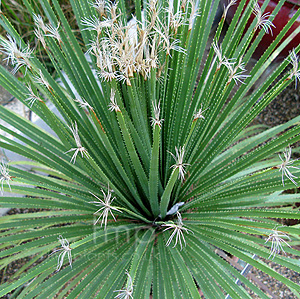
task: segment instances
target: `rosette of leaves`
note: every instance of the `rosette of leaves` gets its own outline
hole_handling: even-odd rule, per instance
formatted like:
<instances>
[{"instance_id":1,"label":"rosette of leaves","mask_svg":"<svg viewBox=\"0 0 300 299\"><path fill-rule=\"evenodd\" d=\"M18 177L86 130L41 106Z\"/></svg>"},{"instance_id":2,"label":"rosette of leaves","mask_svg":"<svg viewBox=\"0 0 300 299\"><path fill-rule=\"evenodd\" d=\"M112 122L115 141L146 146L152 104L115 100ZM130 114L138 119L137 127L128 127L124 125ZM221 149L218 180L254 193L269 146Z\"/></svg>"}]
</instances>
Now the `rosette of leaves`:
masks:
<instances>
[{"instance_id":1,"label":"rosette of leaves","mask_svg":"<svg viewBox=\"0 0 300 299\"><path fill-rule=\"evenodd\" d=\"M260 126L248 127L252 120L289 84L298 78L298 47L262 83L257 83L259 78L293 36L283 38L300 13L296 13L291 20L253 67L246 72L248 62L264 34L270 34L273 19L285 1L280 1L271 16L263 13L268 1L261 7L254 2L241 1L224 38L220 40L225 14L215 30L213 43L207 57L204 53L219 1L135 1L135 17L128 22L124 0L115 3L102 1L70 0L85 46L79 45L57 1L37 0L44 10L42 18L28 1L23 0L35 21L37 41L44 47L61 80L55 80L20 37L4 14L0 14L0 23L8 35L1 38L1 48L16 71L24 73L24 80L19 80L0 66L0 84L47 123L53 132L49 133L0 105L0 117L17 130L1 125L2 130L12 135L14 139L2 136L0 146L28 158L32 171L22 169L17 162L1 163L2 190L27 197L1 196L1 207L34 208L45 209L39 212L7 216L0 218L1 240L1 269L11 262L30 257L29 261L7 282L1 286L0 296L15 290L12 296L20 298L189 298L200 298L199 290L208 298L221 298L227 293L233 298L251 298L237 279L263 299L268 296L216 253L220 251L233 255L279 280L299 296L300 286L276 272L260 259L273 257L274 262L295 271L299 271L299 262L281 255L283 250L291 254L300 254L293 246L298 244L298 226L283 227L277 230L273 219L300 219L300 213L290 206L299 200L297 194L284 194L284 190L293 188L297 182L298 162L292 160L289 146L300 140L300 116L267 131ZM253 12L257 15L251 25L246 28L247 21ZM53 103L59 112L59 116L49 109L48 102ZM286 148L282 162L277 154ZM270 86L282 72L286 72L275 84ZM285 70L292 61L292 71Z\"/></svg>"}]
</instances>

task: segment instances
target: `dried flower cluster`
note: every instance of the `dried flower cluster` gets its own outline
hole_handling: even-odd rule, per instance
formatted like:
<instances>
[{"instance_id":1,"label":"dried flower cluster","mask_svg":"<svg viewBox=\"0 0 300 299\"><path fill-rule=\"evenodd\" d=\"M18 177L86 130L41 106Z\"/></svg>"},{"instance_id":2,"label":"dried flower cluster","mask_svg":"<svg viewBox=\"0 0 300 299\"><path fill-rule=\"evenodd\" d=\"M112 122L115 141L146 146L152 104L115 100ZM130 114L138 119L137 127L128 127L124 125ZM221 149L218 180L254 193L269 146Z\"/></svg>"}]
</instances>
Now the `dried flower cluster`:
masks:
<instances>
[{"instance_id":1,"label":"dried flower cluster","mask_svg":"<svg viewBox=\"0 0 300 299\"><path fill-rule=\"evenodd\" d=\"M187 4L190 8L188 22L186 25L187 13L181 12L174 14L171 6L166 12L167 24L160 19L159 12L156 1L151 1L147 11L148 19L141 21L134 19L125 25L122 20L122 16L117 7L118 3L113 4L109 3L96 5L96 9L100 12L100 18L94 17L86 18L82 19L82 25L88 30L96 32L96 38L91 43L88 52L93 54L96 58L99 77L107 81L115 80L125 81L127 85L131 85L130 79L136 73L141 74L145 79L149 78L152 70L156 70L156 77L159 78L163 70L167 56L170 56L172 50L185 53L185 50L179 45L180 41L176 39L176 35L180 26L187 25L191 30L193 21L198 14L193 1L191 0Z\"/></svg>"}]
</instances>

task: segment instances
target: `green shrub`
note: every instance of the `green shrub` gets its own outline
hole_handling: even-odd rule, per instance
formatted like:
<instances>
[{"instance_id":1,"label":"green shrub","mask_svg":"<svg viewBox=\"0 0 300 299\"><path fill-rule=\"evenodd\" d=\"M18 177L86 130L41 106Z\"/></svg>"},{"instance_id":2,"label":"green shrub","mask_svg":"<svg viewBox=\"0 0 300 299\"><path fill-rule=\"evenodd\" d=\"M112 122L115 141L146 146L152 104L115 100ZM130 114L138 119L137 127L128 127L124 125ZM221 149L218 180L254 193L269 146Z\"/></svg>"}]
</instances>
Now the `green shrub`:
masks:
<instances>
[{"instance_id":1,"label":"green shrub","mask_svg":"<svg viewBox=\"0 0 300 299\"><path fill-rule=\"evenodd\" d=\"M0 38L1 48L16 71L24 72L24 80L19 80L1 66L0 84L45 121L55 134L51 134L0 105L0 118L15 128L16 132L1 124L1 129L16 138L1 137L0 147L29 158L32 170L24 170L14 161L3 161L1 167L2 191L10 191L27 197L1 196L1 207L37 208L43 211L1 217L1 267L25 257L32 257L16 274L13 281L4 283L0 291L1 297L15 289L14 297L23 298L149 298L150 294L155 298L200 298L199 288L206 298L221 298L227 293L233 298L251 298L237 279L264 299L269 297L217 254L217 249L233 255L279 280L299 296L300 286L274 271L259 258L269 259L298 272L300 262L282 255L282 251L298 255L293 245L299 244L299 225L278 227L273 219L300 219L300 213L290 206L299 200L297 194L287 194L282 191L296 187L299 162L291 160L291 145L300 140L300 116L266 131L259 126L249 127L253 119L288 85L299 79L297 48L259 85L258 79L292 37L279 44L292 24L300 15L299 10L253 68L245 71L250 58L262 37L272 29L271 22L284 1L280 2L269 18L262 13L268 1L261 8L251 0L247 6L242 0L222 42L220 37L224 24L224 14L218 25L208 56L203 56L219 1L202 0L197 8L194 1L174 1L174 6L169 8L169 1L135 1L136 23L127 21L124 0L117 3L81 0L70 0L85 46L84 50L78 43L57 1L39 0L35 6L24 0L26 6L36 23L36 34L51 60L62 83L58 83L19 36L4 13L0 15L0 22L8 36ZM54 114L45 103L47 99L54 104L61 116ZM244 28L254 8L256 17L248 29ZM291 62L294 67L270 87ZM38 3L43 8L46 19L37 14ZM248 93L256 83L255 92ZM200 70L202 60L205 66Z\"/></svg>"}]
</instances>

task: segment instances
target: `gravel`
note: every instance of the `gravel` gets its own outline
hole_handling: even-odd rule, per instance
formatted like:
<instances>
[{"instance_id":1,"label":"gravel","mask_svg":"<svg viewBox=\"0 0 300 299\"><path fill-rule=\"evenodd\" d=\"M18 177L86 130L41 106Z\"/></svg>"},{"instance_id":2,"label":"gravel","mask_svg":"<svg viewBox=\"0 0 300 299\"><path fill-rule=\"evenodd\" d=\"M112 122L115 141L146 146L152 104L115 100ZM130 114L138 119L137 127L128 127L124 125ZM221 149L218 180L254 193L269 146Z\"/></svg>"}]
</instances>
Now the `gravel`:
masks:
<instances>
[{"instance_id":1,"label":"gravel","mask_svg":"<svg viewBox=\"0 0 300 299\"><path fill-rule=\"evenodd\" d=\"M270 293L266 294L271 298L277 299L282 298L288 299L297 298L290 290L287 286L275 279L269 276L255 268L253 268L251 272L253 275L261 281L261 283L269 289ZM296 272L285 267L283 267L269 260L261 259L261 260L278 273L298 284L299 284L300 275ZM248 290L252 298L258 299L261 298L256 295L250 290ZM299 257L289 254L286 256L293 259L299 259Z\"/></svg>"}]
</instances>

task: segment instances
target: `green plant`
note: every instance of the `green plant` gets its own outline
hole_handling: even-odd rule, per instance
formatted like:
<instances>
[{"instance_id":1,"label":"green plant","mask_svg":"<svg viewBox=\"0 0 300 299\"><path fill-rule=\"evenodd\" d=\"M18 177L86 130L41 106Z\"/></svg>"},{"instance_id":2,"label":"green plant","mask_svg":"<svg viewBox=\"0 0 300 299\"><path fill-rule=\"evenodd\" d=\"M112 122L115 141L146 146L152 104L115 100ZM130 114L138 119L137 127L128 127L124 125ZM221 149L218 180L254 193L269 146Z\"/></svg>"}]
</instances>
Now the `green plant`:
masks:
<instances>
[{"instance_id":1,"label":"green plant","mask_svg":"<svg viewBox=\"0 0 300 299\"><path fill-rule=\"evenodd\" d=\"M13 282L3 284L0 291L1 297L14 289L17 298L150 298L200 298L199 288L206 298L221 298L228 293L233 298L250 298L244 288L235 282L237 278L262 298L269 298L215 252L216 247L237 257L283 282L299 297L300 286L279 274L256 257L268 258L297 272L300 262L278 254L282 251L298 255L293 245L299 244L299 225L277 228L273 218L300 218L299 212L288 205L298 201L298 194L284 194L284 190L291 189L297 179L299 161L292 161L289 146L300 140L299 116L284 124L267 130L247 125L289 84L299 78L297 54L300 46L263 82L249 96L248 92L292 37L288 37L279 45L291 25L300 15L299 10L253 68L246 73L245 67L262 36L272 29L270 24L284 1L280 1L269 19L262 12L268 1L261 7L255 6L257 17L249 28L242 34L255 2L242 0L221 44L219 39L224 23L224 14L218 25L208 57L203 56L219 1L200 0L198 8L193 1L174 1L173 9L167 1L135 1L136 23L127 23L124 0L117 3L70 0L86 49L80 47L57 1L38 0L50 23L36 14L37 33L64 85L58 84L20 38L5 15L1 13L0 22L9 35L1 38L1 47L17 70L24 72L24 83L0 66L0 83L49 125L56 135L50 134L0 105L0 117L23 134L16 132L1 124L1 129L15 137L13 141L3 136L0 146L30 159L31 171L23 171L15 161L1 165L2 190L28 195L24 197L0 197L1 207L35 207L48 209L34 213L7 216L0 218L1 240L1 267L22 258L32 257L15 276ZM294 66L271 88L272 83L291 61ZM55 115L44 102L45 97L54 103L62 116ZM36 9L24 0L27 8L33 16ZM281 162L277 153L287 148ZM201 61L205 63L198 80ZM46 259L32 267L41 258Z\"/></svg>"},{"instance_id":2,"label":"green plant","mask_svg":"<svg viewBox=\"0 0 300 299\"><path fill-rule=\"evenodd\" d=\"M23 4L22 0L2 0L1 10L6 17L11 21L14 27L22 38L24 42L30 44L35 50L35 54L37 58L39 58L48 69L49 72L53 72L55 74L55 70L43 47L38 43L36 43L36 37L34 33L35 26L34 21L32 16L27 9ZM71 27L75 33L78 31L78 27L76 25L76 20L72 11L69 1L65 0L58 0L59 3ZM36 14L44 15L44 13L41 5L33 0L28 0L29 4L35 7ZM0 32L1 35L5 35L5 29L1 27Z\"/></svg>"}]
</instances>

